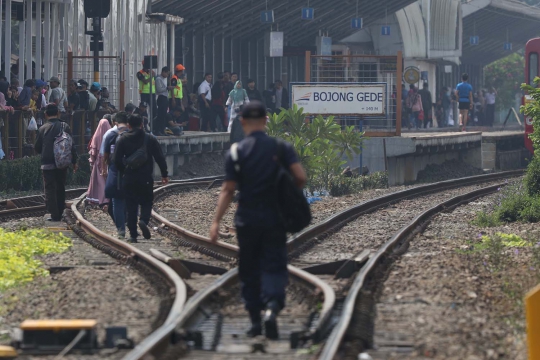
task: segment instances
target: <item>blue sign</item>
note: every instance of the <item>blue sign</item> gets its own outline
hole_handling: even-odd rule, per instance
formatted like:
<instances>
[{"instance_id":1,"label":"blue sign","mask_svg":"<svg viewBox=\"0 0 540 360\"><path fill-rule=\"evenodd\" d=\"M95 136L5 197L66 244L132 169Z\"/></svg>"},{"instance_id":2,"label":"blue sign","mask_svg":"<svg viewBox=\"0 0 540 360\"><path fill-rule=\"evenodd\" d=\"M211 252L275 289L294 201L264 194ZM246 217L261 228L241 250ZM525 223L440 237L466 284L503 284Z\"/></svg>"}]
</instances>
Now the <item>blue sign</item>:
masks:
<instances>
[{"instance_id":1,"label":"blue sign","mask_svg":"<svg viewBox=\"0 0 540 360\"><path fill-rule=\"evenodd\" d=\"M505 43L504 46L504 50L507 51L511 51L512 49L512 43Z\"/></svg>"},{"instance_id":2,"label":"blue sign","mask_svg":"<svg viewBox=\"0 0 540 360\"><path fill-rule=\"evenodd\" d=\"M389 36L391 33L391 27L389 26L382 26L381 29L381 35L384 36Z\"/></svg>"},{"instance_id":3,"label":"blue sign","mask_svg":"<svg viewBox=\"0 0 540 360\"><path fill-rule=\"evenodd\" d=\"M351 28L354 29L362 29L362 22L363 24L362 18L355 18L351 19Z\"/></svg>"},{"instance_id":4,"label":"blue sign","mask_svg":"<svg viewBox=\"0 0 540 360\"><path fill-rule=\"evenodd\" d=\"M273 23L274 21L274 11L272 10L268 10L270 11L262 11L261 14L260 19L261 23Z\"/></svg>"},{"instance_id":5,"label":"blue sign","mask_svg":"<svg viewBox=\"0 0 540 360\"><path fill-rule=\"evenodd\" d=\"M470 45L478 45L479 43L479 36L471 36L470 39Z\"/></svg>"},{"instance_id":6,"label":"blue sign","mask_svg":"<svg viewBox=\"0 0 540 360\"><path fill-rule=\"evenodd\" d=\"M302 12L301 17L302 20L313 20L314 18L314 8L302 8Z\"/></svg>"}]
</instances>

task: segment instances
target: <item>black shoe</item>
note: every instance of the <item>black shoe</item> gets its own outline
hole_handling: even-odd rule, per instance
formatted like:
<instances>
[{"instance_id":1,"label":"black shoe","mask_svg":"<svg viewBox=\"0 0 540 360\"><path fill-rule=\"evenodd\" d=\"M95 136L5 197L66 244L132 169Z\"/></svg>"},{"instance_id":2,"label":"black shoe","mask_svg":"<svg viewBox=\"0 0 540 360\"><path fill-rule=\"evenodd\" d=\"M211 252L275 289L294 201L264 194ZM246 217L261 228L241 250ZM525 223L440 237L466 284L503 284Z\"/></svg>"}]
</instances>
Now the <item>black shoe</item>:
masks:
<instances>
[{"instance_id":1,"label":"black shoe","mask_svg":"<svg viewBox=\"0 0 540 360\"><path fill-rule=\"evenodd\" d=\"M277 340L279 337L277 322L277 318L279 311L280 307L277 303L272 301L267 306L264 317L264 322L265 332L266 338L273 340Z\"/></svg>"},{"instance_id":2,"label":"black shoe","mask_svg":"<svg viewBox=\"0 0 540 360\"><path fill-rule=\"evenodd\" d=\"M143 236L145 239L149 239L151 238L151 234L149 229L146 223L141 220L140 222L139 220L139 228L141 229Z\"/></svg>"},{"instance_id":3,"label":"black shoe","mask_svg":"<svg viewBox=\"0 0 540 360\"><path fill-rule=\"evenodd\" d=\"M46 219L46 221L53 222L59 222L62 220L60 219L54 219L50 217Z\"/></svg>"},{"instance_id":4,"label":"black shoe","mask_svg":"<svg viewBox=\"0 0 540 360\"><path fill-rule=\"evenodd\" d=\"M246 332L246 336L250 338L251 338L262 335L262 326L260 322L257 324L252 324L251 328Z\"/></svg>"},{"instance_id":5,"label":"black shoe","mask_svg":"<svg viewBox=\"0 0 540 360\"><path fill-rule=\"evenodd\" d=\"M130 237L127 241L129 243L138 243L137 238Z\"/></svg>"},{"instance_id":6,"label":"black shoe","mask_svg":"<svg viewBox=\"0 0 540 360\"><path fill-rule=\"evenodd\" d=\"M249 310L248 310L250 318L252 324L250 329L246 332L247 337L253 338L254 337L262 335L262 324L261 313L260 309L254 310L256 309L251 309Z\"/></svg>"}]
</instances>

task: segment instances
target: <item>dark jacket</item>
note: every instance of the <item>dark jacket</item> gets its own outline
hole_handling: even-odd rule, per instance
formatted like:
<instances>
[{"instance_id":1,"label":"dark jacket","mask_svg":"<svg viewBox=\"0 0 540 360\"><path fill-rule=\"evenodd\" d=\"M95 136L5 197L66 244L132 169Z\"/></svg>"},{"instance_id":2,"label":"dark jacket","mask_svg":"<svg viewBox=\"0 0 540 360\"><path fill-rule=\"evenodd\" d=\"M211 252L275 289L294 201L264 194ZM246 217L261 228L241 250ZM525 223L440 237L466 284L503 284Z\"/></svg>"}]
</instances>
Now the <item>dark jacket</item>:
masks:
<instances>
[{"instance_id":1,"label":"dark jacket","mask_svg":"<svg viewBox=\"0 0 540 360\"><path fill-rule=\"evenodd\" d=\"M247 94L250 101L256 101L263 102L263 99L260 92L256 89L251 90L249 87L245 89Z\"/></svg>"},{"instance_id":2,"label":"dark jacket","mask_svg":"<svg viewBox=\"0 0 540 360\"><path fill-rule=\"evenodd\" d=\"M37 154L41 154L41 161L42 167L55 169L54 144L54 140L60 133L62 128L61 126L63 123L65 132L72 136L71 130L68 124L56 118L52 119L49 119L44 125L40 127L38 133L34 148ZM75 144L73 142L72 151L72 164L76 164L78 157Z\"/></svg>"},{"instance_id":3,"label":"dark jacket","mask_svg":"<svg viewBox=\"0 0 540 360\"><path fill-rule=\"evenodd\" d=\"M162 177L168 177L167 164L160 145L158 141L154 136L146 134L142 129L136 129L124 133L117 139L115 148L114 161L119 171L124 174L124 181L127 183L144 183L153 182L153 178L154 158L160 168ZM145 136L148 136L147 142L148 160L144 165L136 169L129 169L125 167L124 159L130 156L137 150L143 146Z\"/></svg>"},{"instance_id":4,"label":"dark jacket","mask_svg":"<svg viewBox=\"0 0 540 360\"><path fill-rule=\"evenodd\" d=\"M281 106L280 108L288 109L290 107L289 104L289 95L288 90L284 87L282 87L282 93ZM280 109L277 108L276 102L277 101L274 101L273 106L276 111ZM272 93L272 96L276 97L276 91L275 87Z\"/></svg>"}]
</instances>

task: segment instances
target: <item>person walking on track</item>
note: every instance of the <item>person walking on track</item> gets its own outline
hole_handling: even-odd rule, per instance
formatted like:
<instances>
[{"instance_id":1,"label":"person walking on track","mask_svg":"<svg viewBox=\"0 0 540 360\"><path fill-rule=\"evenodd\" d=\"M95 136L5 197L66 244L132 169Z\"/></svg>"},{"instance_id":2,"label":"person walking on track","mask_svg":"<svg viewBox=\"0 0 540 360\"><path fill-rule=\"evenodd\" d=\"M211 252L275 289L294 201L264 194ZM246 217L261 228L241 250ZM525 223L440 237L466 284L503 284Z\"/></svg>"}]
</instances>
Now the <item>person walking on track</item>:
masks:
<instances>
[{"instance_id":1,"label":"person walking on track","mask_svg":"<svg viewBox=\"0 0 540 360\"><path fill-rule=\"evenodd\" d=\"M213 242L217 242L220 222L232 200L238 184L239 188L239 204L235 218L239 247L239 272L242 288L241 292L252 323L247 335L251 337L261 335L263 321L266 337L270 339L278 339L278 331L276 319L279 312L285 305L285 288L288 282L286 236L285 224L276 204L276 175L281 168L288 170L294 179L294 185L301 189L306 181L306 175L292 146L284 142L279 142L265 134L267 118L265 106L259 102L253 102L243 106L241 122L247 138L234 145L227 155L225 166L226 175L219 198L215 217L210 232L210 237ZM263 320L260 312L266 309Z\"/></svg>"},{"instance_id":2,"label":"person walking on track","mask_svg":"<svg viewBox=\"0 0 540 360\"><path fill-rule=\"evenodd\" d=\"M54 104L49 104L46 108L45 113L46 123L40 127L34 148L36 152L41 155L41 168L43 173L43 177L45 194L45 200L47 211L51 214L47 221L60 221L65 207L65 187L67 172L67 166L58 167L56 157L61 155L54 143L59 142L67 138L71 139L71 129L67 124L59 119L60 115L58 106ZM67 148L63 150L67 152L71 151L71 162L74 172L78 170L76 146L72 144L71 149Z\"/></svg>"},{"instance_id":3,"label":"person walking on track","mask_svg":"<svg viewBox=\"0 0 540 360\"><path fill-rule=\"evenodd\" d=\"M467 124L469 115L469 111L473 109L473 90L472 86L468 82L469 75L465 73L462 76L462 82L457 85L456 90L456 96L459 100L459 113L462 121L461 128L462 131L466 131Z\"/></svg>"},{"instance_id":4,"label":"person walking on track","mask_svg":"<svg viewBox=\"0 0 540 360\"><path fill-rule=\"evenodd\" d=\"M130 234L128 242L137 243L137 218L139 205L141 208L139 226L145 239L150 239L151 235L148 227L153 203L153 178L154 158L161 170L162 184L166 185L169 181L166 161L158 141L154 136L145 133L143 129L143 119L138 115L131 115L128 120L129 131L118 137L115 148L114 162L119 172L122 176L126 202L127 218L127 223Z\"/></svg>"}]
</instances>

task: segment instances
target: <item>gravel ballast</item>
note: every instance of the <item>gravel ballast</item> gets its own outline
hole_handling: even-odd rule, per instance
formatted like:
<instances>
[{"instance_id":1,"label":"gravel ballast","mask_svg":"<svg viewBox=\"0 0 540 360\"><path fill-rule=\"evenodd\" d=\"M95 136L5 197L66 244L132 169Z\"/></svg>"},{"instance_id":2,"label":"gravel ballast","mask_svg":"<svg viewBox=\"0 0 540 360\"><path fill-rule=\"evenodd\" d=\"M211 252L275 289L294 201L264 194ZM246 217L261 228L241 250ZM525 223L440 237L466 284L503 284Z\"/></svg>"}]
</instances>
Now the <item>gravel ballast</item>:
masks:
<instances>
[{"instance_id":1,"label":"gravel ballast","mask_svg":"<svg viewBox=\"0 0 540 360\"><path fill-rule=\"evenodd\" d=\"M505 267L499 270L494 269L490 260L495 255L487 250L478 250L482 235L492 236L497 233L515 234L537 242L540 236L537 224L511 223L492 228L481 228L470 223L478 212L485 210L486 206L496 195L492 195L456 209L451 212L437 215L422 234L416 236L411 242L408 252L395 262L382 289L382 294L377 307L377 316L375 324L375 344L383 344L388 338L388 334L411 343L413 351L407 355L381 351L371 351L375 359L463 359L467 360L488 359L510 359L523 360L527 359L523 297L538 281L539 270L533 266L532 255L533 247L507 248L502 250Z\"/></svg>"}]
</instances>

